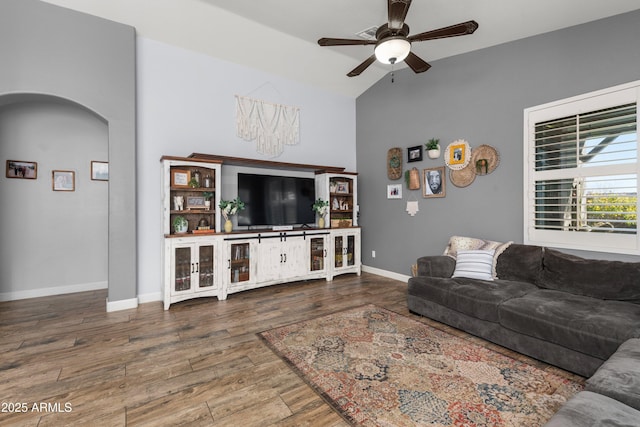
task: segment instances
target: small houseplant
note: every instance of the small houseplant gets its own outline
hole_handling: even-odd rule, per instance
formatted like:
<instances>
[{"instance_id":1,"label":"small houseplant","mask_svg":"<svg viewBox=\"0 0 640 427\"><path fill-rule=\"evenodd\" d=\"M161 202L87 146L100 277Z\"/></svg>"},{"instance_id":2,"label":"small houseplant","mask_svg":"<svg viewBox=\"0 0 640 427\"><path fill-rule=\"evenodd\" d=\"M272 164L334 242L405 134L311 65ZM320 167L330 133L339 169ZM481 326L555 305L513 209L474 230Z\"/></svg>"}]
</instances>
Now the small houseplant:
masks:
<instances>
[{"instance_id":1,"label":"small houseplant","mask_svg":"<svg viewBox=\"0 0 640 427\"><path fill-rule=\"evenodd\" d=\"M174 217L172 224L174 229L175 234L176 233L186 233L188 230L188 222L186 218L180 215Z\"/></svg>"},{"instance_id":2,"label":"small houseplant","mask_svg":"<svg viewBox=\"0 0 640 427\"><path fill-rule=\"evenodd\" d=\"M214 195L214 193L212 192L203 192L203 196L205 201L205 208L206 210L210 210L211 204L211 199Z\"/></svg>"},{"instance_id":3,"label":"small houseplant","mask_svg":"<svg viewBox=\"0 0 640 427\"><path fill-rule=\"evenodd\" d=\"M233 226L230 217L235 214L239 211L245 209L245 204L237 197L232 200L220 200L219 207L224 218L225 218L225 222L224 226L225 232L231 232Z\"/></svg>"},{"instance_id":4,"label":"small houseplant","mask_svg":"<svg viewBox=\"0 0 640 427\"><path fill-rule=\"evenodd\" d=\"M435 138L431 138L425 145L429 158L433 159L437 159L440 155L440 150L439 139Z\"/></svg>"},{"instance_id":5,"label":"small houseplant","mask_svg":"<svg viewBox=\"0 0 640 427\"><path fill-rule=\"evenodd\" d=\"M325 222L324 217L328 212L329 206L329 202L322 199L318 198L312 206L312 210L319 216L318 225L319 228L325 228Z\"/></svg>"}]
</instances>

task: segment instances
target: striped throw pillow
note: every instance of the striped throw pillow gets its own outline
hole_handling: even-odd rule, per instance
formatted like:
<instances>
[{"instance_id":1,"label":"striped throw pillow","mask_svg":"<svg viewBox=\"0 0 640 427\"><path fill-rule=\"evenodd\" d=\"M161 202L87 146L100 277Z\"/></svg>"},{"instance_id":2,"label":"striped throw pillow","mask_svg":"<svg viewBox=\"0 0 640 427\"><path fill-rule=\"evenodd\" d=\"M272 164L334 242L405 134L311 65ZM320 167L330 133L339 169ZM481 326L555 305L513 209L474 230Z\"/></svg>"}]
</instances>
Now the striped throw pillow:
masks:
<instances>
[{"instance_id":1,"label":"striped throw pillow","mask_svg":"<svg viewBox=\"0 0 640 427\"><path fill-rule=\"evenodd\" d=\"M460 277L469 278L492 281L493 277L492 273L493 267L493 259L495 250L458 250L457 255L455 270L452 277Z\"/></svg>"}]
</instances>

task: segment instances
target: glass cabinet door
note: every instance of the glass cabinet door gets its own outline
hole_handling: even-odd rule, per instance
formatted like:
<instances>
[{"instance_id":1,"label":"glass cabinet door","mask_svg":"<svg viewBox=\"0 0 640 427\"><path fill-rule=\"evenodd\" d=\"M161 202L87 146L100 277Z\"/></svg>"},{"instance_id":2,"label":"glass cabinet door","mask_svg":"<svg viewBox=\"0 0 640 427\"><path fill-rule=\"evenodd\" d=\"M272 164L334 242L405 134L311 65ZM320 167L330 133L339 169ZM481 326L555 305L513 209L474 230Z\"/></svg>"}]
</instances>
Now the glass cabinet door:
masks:
<instances>
[{"instance_id":1,"label":"glass cabinet door","mask_svg":"<svg viewBox=\"0 0 640 427\"><path fill-rule=\"evenodd\" d=\"M334 266L337 268L342 267L343 263L343 236L336 236L334 240L334 255L335 259L334 262Z\"/></svg>"},{"instance_id":2,"label":"glass cabinet door","mask_svg":"<svg viewBox=\"0 0 640 427\"><path fill-rule=\"evenodd\" d=\"M181 291L185 291L191 289L191 273L192 275L191 251L191 247L179 247L175 248L174 257L175 261L174 280L174 291L178 292Z\"/></svg>"},{"instance_id":3,"label":"glass cabinet door","mask_svg":"<svg viewBox=\"0 0 640 427\"><path fill-rule=\"evenodd\" d=\"M344 234L346 235L335 236L334 241L334 268L340 268L354 266L356 261L356 236L352 234Z\"/></svg>"},{"instance_id":4,"label":"glass cabinet door","mask_svg":"<svg viewBox=\"0 0 640 427\"><path fill-rule=\"evenodd\" d=\"M198 278L199 280L198 284L199 288L205 288L214 286L214 245L205 245L203 246L199 246L198 251L199 255L198 262Z\"/></svg>"},{"instance_id":5,"label":"glass cabinet door","mask_svg":"<svg viewBox=\"0 0 640 427\"><path fill-rule=\"evenodd\" d=\"M325 243L325 238L311 238L310 241L311 248L310 253L310 271L321 271L325 269L325 258L326 254Z\"/></svg>"},{"instance_id":6,"label":"glass cabinet door","mask_svg":"<svg viewBox=\"0 0 640 427\"><path fill-rule=\"evenodd\" d=\"M230 246L231 251L230 256L230 282L233 283L245 282L250 280L250 248L249 243L237 243Z\"/></svg>"},{"instance_id":7,"label":"glass cabinet door","mask_svg":"<svg viewBox=\"0 0 640 427\"><path fill-rule=\"evenodd\" d=\"M355 236L351 235L347 235L345 240L347 240L345 250L345 255L346 259L343 261L343 265L349 266L353 266L355 263Z\"/></svg>"}]
</instances>

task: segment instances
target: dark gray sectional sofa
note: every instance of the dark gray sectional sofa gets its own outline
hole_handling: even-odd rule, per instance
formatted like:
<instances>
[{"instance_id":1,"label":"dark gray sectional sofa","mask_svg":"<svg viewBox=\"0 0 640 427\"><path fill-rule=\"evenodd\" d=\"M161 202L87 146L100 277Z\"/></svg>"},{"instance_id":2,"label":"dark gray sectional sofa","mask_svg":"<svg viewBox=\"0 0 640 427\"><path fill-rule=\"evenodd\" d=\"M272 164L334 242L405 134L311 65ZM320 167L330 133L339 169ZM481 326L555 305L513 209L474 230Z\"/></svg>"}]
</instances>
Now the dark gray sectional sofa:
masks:
<instances>
[{"instance_id":1,"label":"dark gray sectional sofa","mask_svg":"<svg viewBox=\"0 0 640 427\"><path fill-rule=\"evenodd\" d=\"M418 274L408 281L408 306L410 311L442 322L519 352L584 376L588 377L629 338L640 337L640 264L615 261L588 260L550 249L527 245L511 244L496 259L496 272L498 279L491 281L463 278L451 278L457 260L448 256L426 256L418 259Z\"/></svg>"},{"instance_id":2,"label":"dark gray sectional sofa","mask_svg":"<svg viewBox=\"0 0 640 427\"><path fill-rule=\"evenodd\" d=\"M586 377L592 376L614 354L623 343L634 348L635 353L622 363L613 358L609 363L620 378L633 373L625 372L631 365L638 373L632 381L625 377L628 388L621 393L632 397L635 403L640 402L640 340L633 339L640 337L640 263L583 259L553 249L511 243L497 258L495 264L496 279L491 281L459 277L452 278L457 261L449 256L426 256L418 259L417 275L409 279L407 303L410 311L436 320L516 351ZM606 387L589 387L567 403L549 424L550 426L573 425L640 425L640 405L630 406L606 390L621 389L617 384ZM582 414L586 421L591 416L607 416L606 407L615 413L610 424L568 423L572 410L583 411L591 407L591 414ZM636 424L628 424L623 421L638 416Z\"/></svg>"}]
</instances>

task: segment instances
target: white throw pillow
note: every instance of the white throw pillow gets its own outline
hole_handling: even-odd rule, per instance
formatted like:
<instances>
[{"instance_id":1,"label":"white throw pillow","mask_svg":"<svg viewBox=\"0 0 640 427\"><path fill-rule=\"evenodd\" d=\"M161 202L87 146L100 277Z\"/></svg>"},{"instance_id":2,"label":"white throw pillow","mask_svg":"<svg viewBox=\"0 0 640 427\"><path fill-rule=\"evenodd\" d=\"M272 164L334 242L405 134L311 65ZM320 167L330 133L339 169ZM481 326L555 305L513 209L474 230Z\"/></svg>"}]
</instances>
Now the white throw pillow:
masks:
<instances>
[{"instance_id":1,"label":"white throw pillow","mask_svg":"<svg viewBox=\"0 0 640 427\"><path fill-rule=\"evenodd\" d=\"M495 250L458 250L457 255L455 270L452 277L460 277L469 278L492 281L493 277L492 273Z\"/></svg>"},{"instance_id":2,"label":"white throw pillow","mask_svg":"<svg viewBox=\"0 0 640 427\"><path fill-rule=\"evenodd\" d=\"M496 265L498 258L506 248L510 246L513 242L511 241L505 243L469 237L459 236L452 236L445 250L443 255L445 255L456 259L458 251L463 250L495 250L492 272L493 279L497 279Z\"/></svg>"}]
</instances>

